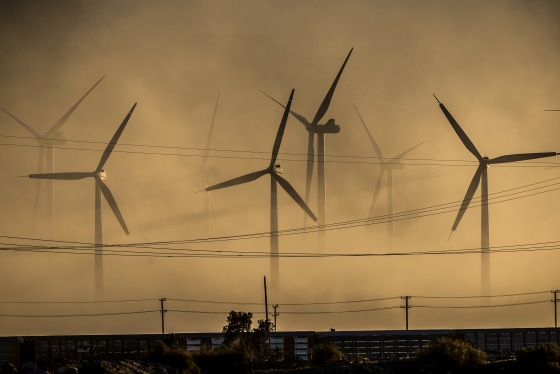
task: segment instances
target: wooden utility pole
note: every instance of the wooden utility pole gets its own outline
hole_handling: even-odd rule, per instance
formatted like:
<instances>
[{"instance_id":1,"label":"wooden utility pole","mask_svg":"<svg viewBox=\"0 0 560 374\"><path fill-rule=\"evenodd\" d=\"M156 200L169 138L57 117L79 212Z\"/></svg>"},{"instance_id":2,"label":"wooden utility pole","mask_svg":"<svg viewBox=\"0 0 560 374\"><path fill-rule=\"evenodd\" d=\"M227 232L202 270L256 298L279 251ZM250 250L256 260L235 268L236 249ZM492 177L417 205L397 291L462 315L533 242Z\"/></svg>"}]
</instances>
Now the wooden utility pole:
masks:
<instances>
[{"instance_id":1,"label":"wooden utility pole","mask_svg":"<svg viewBox=\"0 0 560 374\"><path fill-rule=\"evenodd\" d=\"M166 300L166 298L161 298L160 300L160 304L161 322L161 327L162 335L165 334L164 315L164 313L168 312L164 308L164 303Z\"/></svg>"},{"instance_id":2,"label":"wooden utility pole","mask_svg":"<svg viewBox=\"0 0 560 374\"><path fill-rule=\"evenodd\" d=\"M408 331L409 327L409 315L408 311L410 307L409 304L409 299L412 297L410 296L405 296L400 298L405 300L405 307L401 306L401 308L405 308L406 330Z\"/></svg>"},{"instance_id":3,"label":"wooden utility pole","mask_svg":"<svg viewBox=\"0 0 560 374\"><path fill-rule=\"evenodd\" d=\"M560 292L559 290L555 290L550 292L554 294L554 298L555 299L551 300L554 304L554 327L557 328L557 305L558 301L560 301L557 297L557 293Z\"/></svg>"},{"instance_id":4,"label":"wooden utility pole","mask_svg":"<svg viewBox=\"0 0 560 374\"><path fill-rule=\"evenodd\" d=\"M274 318L274 330L276 333L277 329L277 316L280 314L277 312L278 304L273 304L272 306L274 310L273 314L272 314Z\"/></svg>"}]
</instances>

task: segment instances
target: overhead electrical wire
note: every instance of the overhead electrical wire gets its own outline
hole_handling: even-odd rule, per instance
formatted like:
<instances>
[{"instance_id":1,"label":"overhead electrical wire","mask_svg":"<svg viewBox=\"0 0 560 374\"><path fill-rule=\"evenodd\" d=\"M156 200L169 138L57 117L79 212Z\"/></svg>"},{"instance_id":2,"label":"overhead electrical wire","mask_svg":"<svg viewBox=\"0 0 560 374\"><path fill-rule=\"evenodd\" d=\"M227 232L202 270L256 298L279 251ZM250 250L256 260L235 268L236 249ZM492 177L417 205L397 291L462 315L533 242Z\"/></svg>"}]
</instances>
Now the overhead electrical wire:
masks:
<instances>
[{"instance_id":1,"label":"overhead electrical wire","mask_svg":"<svg viewBox=\"0 0 560 374\"><path fill-rule=\"evenodd\" d=\"M344 310L321 310L316 308L320 305L327 306L339 305L360 302L377 302L402 299L402 296L396 296L372 299L293 303L284 303L280 304L283 308L282 315L309 315L342 314L372 312L404 308L402 305L390 305ZM113 312L105 312L54 314L34 314L0 313L0 317L31 318L54 318L77 317L93 317L156 313L160 313L162 309L144 310ZM538 304L549 303L554 300L545 300L520 301L508 303L492 304L487 303L476 305L438 305L408 304L407 308L438 309L485 309L490 308L521 307ZM423 298L440 299L495 298L529 296L549 293L553 291L536 291L520 293L491 295L465 296L408 296L409 299ZM166 301L211 304L226 304L240 306L262 306L262 303L250 302L233 302L213 300L179 299L167 298ZM194 314L215 314L228 315L228 311L182 309L165 308L165 312L172 312ZM42 305L46 303L51 304L83 304L83 301L70 302L66 301L28 301L24 302L14 301L5 301L1 304L37 304ZM122 303L139 301L140 300L127 300L96 301L84 303L98 304L118 302ZM295 307L314 307L311 311L283 309L290 306ZM150 301L155 302L162 299L139 299L143 301ZM261 310L252 314L262 314Z\"/></svg>"},{"instance_id":2,"label":"overhead electrical wire","mask_svg":"<svg viewBox=\"0 0 560 374\"><path fill-rule=\"evenodd\" d=\"M185 157L202 157L222 159L240 159L245 160L249 159L258 160L269 160L269 156L267 151L259 151L227 149L188 147L154 145L122 143L119 147L131 147L142 148L202 152L199 154L171 153L161 152L131 151L120 149L116 149L112 152L119 153L149 155ZM476 165L476 162L469 160L410 158L401 158L397 163L401 164L405 161L413 162L406 165L427 166L471 166ZM326 154L326 163L363 164L377 165L384 164L391 164L390 160L381 162L377 156L332 155ZM560 166L558 163L541 161L526 161L522 163L517 163L510 165L495 165L499 167L545 167ZM277 159L281 161L306 162L307 154L299 153L282 152L282 156ZM99 152L103 149L81 148L52 145L53 150L54 149ZM0 145L7 146L35 148L39 148L43 145L37 144L0 143ZM78 140L73 140L65 139L66 142L88 144L97 144L104 147L107 143ZM10 138L30 140L36 141L38 139L33 137L4 135L0 134L0 138ZM209 151L220 153L226 153L256 155L263 155L262 157L254 156L239 156L208 154ZM294 156L299 158L281 158L287 156Z\"/></svg>"},{"instance_id":3,"label":"overhead electrical wire","mask_svg":"<svg viewBox=\"0 0 560 374\"><path fill-rule=\"evenodd\" d=\"M268 251L236 251L220 249L216 250L184 248L177 248L172 246L191 244L252 239L270 237L270 231L257 233L219 237L188 239L180 240L122 244L104 244L105 255L130 256L173 257L213 257L252 258L269 257ZM0 251L69 253L76 254L89 254L96 248L93 243L70 242L50 240L46 243L56 243L56 245L32 245L1 243ZM489 203L494 204L552 191L559 189L559 177L546 180L494 193L489 195ZM463 249L456 251L422 251L395 253L345 253L341 254L329 253L283 252L280 257L298 257L383 256L394 256L428 254L448 254L473 253L479 249ZM399 221L407 219L418 218L451 212L456 210L460 202L456 201L397 213L393 214L393 221ZM328 224L323 226L327 230L337 230L384 223L391 218L390 214ZM501 252L519 252L553 250L557 250L556 243L544 243L526 244L519 248L503 247L494 247L490 251ZM279 231L278 236L315 232L318 227L313 227L289 229ZM42 239L7 236L0 236L1 238L34 241L45 243ZM471 207L480 206L480 198L472 198L476 201ZM69 244L63 247L59 243ZM540 247L525 247L528 245Z\"/></svg>"}]
</instances>

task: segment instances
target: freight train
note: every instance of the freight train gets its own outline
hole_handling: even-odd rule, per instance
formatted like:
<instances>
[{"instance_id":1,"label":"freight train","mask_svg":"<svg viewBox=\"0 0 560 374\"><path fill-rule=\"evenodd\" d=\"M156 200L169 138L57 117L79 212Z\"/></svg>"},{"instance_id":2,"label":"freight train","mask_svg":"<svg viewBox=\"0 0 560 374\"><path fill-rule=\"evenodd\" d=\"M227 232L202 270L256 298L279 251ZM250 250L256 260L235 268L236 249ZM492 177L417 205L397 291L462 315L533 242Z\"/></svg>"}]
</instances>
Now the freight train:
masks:
<instances>
[{"instance_id":1,"label":"freight train","mask_svg":"<svg viewBox=\"0 0 560 374\"><path fill-rule=\"evenodd\" d=\"M430 341L438 337L451 336L465 341L495 357L505 357L513 355L519 349L545 343L555 343L560 345L560 330L556 328L512 328L508 329L415 330L342 331L315 332L311 331L271 332L269 341L272 348L280 349L285 359L293 359L308 360L313 347L319 341L334 344L346 355L352 357L366 357L370 359L383 359L407 357L413 357L419 349L428 345ZM22 336L0 337L0 363L11 363L19 367L27 361L50 363L89 360L107 360L140 359L160 340L169 345L181 346L192 352L202 349L217 349L223 342L223 333L174 333L170 334L91 335L39 336Z\"/></svg>"}]
</instances>

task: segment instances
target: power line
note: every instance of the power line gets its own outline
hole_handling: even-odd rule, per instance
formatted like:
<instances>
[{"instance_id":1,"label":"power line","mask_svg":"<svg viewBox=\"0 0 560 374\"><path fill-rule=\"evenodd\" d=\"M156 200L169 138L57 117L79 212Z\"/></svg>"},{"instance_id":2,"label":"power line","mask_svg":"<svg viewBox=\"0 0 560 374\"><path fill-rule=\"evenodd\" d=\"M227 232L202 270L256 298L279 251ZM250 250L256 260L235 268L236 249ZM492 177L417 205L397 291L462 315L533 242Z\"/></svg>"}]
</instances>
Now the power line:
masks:
<instances>
[{"instance_id":1,"label":"power line","mask_svg":"<svg viewBox=\"0 0 560 374\"><path fill-rule=\"evenodd\" d=\"M258 151L226 149L170 146L141 144L121 143L120 147L126 146L140 148L201 152L200 154L170 153L161 152L131 151L116 149L113 152L119 153L149 155L167 156L186 157L203 157L221 159L262 160L269 161L269 152L265 151ZM397 163L401 164L405 161L413 162L405 165L418 166L471 166L476 165L476 161L468 160L442 159L420 158L401 158ZM325 162L329 163L360 164L378 165L382 164L378 157L374 156L340 155L332 155L327 154ZM498 167L545 167L558 166L558 163L541 161L525 161L522 163L518 163L510 165L494 165ZM277 160L283 161L306 162L307 154L299 153L283 152L281 157ZM104 149L82 148L52 145L53 149L84 151L98 152L102 152ZM40 148L44 146L36 144L0 143L0 145L17 147ZM107 143L79 140L71 140L65 139L65 142L85 144L96 144L105 147ZM225 155L205 154L210 151L220 153L226 153L256 155L262 155L262 157L254 156L229 156ZM21 136L0 135L0 137L31 140L36 141L38 138ZM281 158L286 156L298 157L300 158ZM383 162L383 164L391 164L390 160Z\"/></svg>"},{"instance_id":2,"label":"power line","mask_svg":"<svg viewBox=\"0 0 560 374\"><path fill-rule=\"evenodd\" d=\"M411 307L418 308L442 309L465 309L486 308L509 307L529 305L547 303L551 301L547 299L547 300L536 301L528 302L524 302L505 304L487 304L467 306L440 306L418 305L414 305Z\"/></svg>"},{"instance_id":3,"label":"power line","mask_svg":"<svg viewBox=\"0 0 560 374\"><path fill-rule=\"evenodd\" d=\"M144 314L149 313L160 312L160 310L145 310L143 311L117 312L109 313L102 313L80 314L36 314L32 315L22 314L0 314L0 317L6 317L29 318L59 318L82 317L89 317L112 316L123 315Z\"/></svg>"}]
</instances>

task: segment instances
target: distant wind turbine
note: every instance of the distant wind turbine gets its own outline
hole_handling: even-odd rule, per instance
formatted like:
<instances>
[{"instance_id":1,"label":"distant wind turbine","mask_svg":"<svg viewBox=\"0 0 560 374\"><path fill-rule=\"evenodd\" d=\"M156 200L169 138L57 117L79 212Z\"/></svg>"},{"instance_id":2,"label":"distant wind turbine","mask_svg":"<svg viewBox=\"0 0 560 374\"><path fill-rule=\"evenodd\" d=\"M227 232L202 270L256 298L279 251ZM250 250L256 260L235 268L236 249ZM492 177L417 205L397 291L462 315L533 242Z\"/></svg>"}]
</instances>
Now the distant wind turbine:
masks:
<instances>
[{"instance_id":1,"label":"distant wind turbine","mask_svg":"<svg viewBox=\"0 0 560 374\"><path fill-rule=\"evenodd\" d=\"M507 163L556 156L556 152L513 154L501 156L491 159L482 156L454 118L434 94L434 96L445 116L464 145L478 160L479 165L471 181L452 227L452 232L456 230L478 187L481 183L481 281L482 291L484 295L490 295L490 267L489 250L490 246L489 239L489 220L488 197L488 188L487 169L489 165Z\"/></svg>"},{"instance_id":2,"label":"distant wind turbine","mask_svg":"<svg viewBox=\"0 0 560 374\"><path fill-rule=\"evenodd\" d=\"M325 245L325 235L324 226L326 222L326 195L325 172L324 158L325 152L325 133L340 133L340 128L335 122L334 118L329 119L326 124L322 125L319 122L327 112L335 90L346 64L354 48L351 48L323 101L311 122L305 117L293 111L289 112L304 125L308 133L308 148L307 163L306 182L305 201L307 205L309 198L314 165L315 161L314 139L316 133L318 146L317 155L318 181L318 222L320 226L319 233L319 245L320 249L324 249ZM271 99L281 106L284 105L265 93Z\"/></svg>"},{"instance_id":3,"label":"distant wind turbine","mask_svg":"<svg viewBox=\"0 0 560 374\"><path fill-rule=\"evenodd\" d=\"M208 133L203 156L201 164L199 170L194 174L199 177L204 185L205 189L209 185L211 176L215 176L215 168L209 169L207 167L208 158L210 151L216 115L220 96L219 90L218 93L214 109L210 127ZM209 193L206 193L206 203L207 225L207 232L210 236L211 220L211 206Z\"/></svg>"},{"instance_id":4,"label":"distant wind turbine","mask_svg":"<svg viewBox=\"0 0 560 374\"><path fill-rule=\"evenodd\" d=\"M102 155L99 163L95 170L91 172L70 172L37 174L30 174L29 178L47 179L54 180L78 180L86 178L93 178L95 182L95 271L94 275L96 299L101 299L103 290L103 253L102 226L101 203L101 193L109 205L127 236L129 232L123 217L111 192L103 181L107 177L103 168L136 107L136 102L130 110L108 144Z\"/></svg>"},{"instance_id":5,"label":"distant wind turbine","mask_svg":"<svg viewBox=\"0 0 560 374\"><path fill-rule=\"evenodd\" d=\"M354 107L363 126L367 134L371 144L379 160L380 173L379 174L373 195L369 213L369 218L373 217L375 205L380 191L383 178L386 172L387 210L389 216L388 229L388 246L391 251L393 249L394 227L394 223L393 219L394 215L393 194L393 170L400 169L404 169L404 164L400 161L405 155L425 142L422 142L405 151L391 159L384 159L381 149L374 139L371 133L365 123L356 106L354 104Z\"/></svg>"},{"instance_id":6,"label":"distant wind turbine","mask_svg":"<svg viewBox=\"0 0 560 374\"><path fill-rule=\"evenodd\" d=\"M89 94L104 78L103 76L55 123L45 133L41 134L32 127L18 118L7 110L1 107L0 108L33 135L39 144L38 168L37 172L42 174L45 169L45 165L48 173L54 173L54 146L58 146L66 144L66 140L63 136L60 130L79 105ZM51 239L54 239L54 180L49 180L46 185L46 194L47 198L46 203L47 210L46 211L47 218L46 222L48 227L47 231ZM38 180L35 201L34 226L36 218L40 191L40 182ZM44 158L44 152L46 152L46 161Z\"/></svg>"},{"instance_id":7,"label":"distant wind turbine","mask_svg":"<svg viewBox=\"0 0 560 374\"><path fill-rule=\"evenodd\" d=\"M276 164L277 158L287 121L289 111L294 93L292 88L275 140L269 165L266 169L250 173L206 188L206 191L210 191L242 184L253 181L269 173L271 180L270 238L270 266L272 289L276 296L278 296L279 284L279 267L278 258L279 252L278 247L278 220L277 197L277 182L314 221L318 220L311 210L288 181L280 176L281 170L280 165Z\"/></svg>"}]
</instances>

